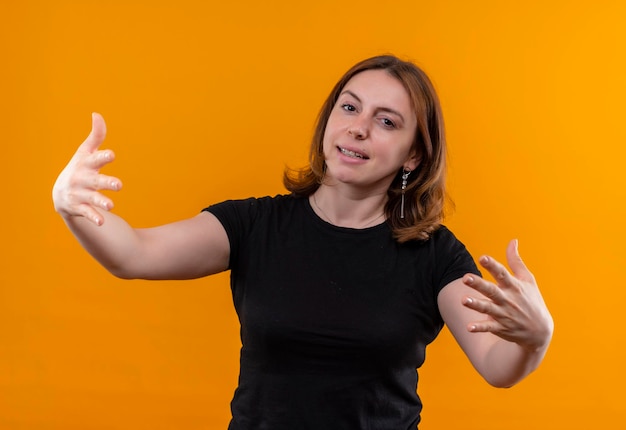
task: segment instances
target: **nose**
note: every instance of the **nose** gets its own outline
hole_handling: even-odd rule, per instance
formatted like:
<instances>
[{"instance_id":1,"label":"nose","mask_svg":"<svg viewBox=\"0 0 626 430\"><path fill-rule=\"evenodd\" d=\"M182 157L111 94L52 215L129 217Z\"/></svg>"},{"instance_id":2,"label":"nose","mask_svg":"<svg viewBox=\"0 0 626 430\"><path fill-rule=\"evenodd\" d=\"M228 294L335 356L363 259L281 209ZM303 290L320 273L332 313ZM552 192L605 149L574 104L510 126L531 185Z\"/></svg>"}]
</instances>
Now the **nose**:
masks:
<instances>
[{"instance_id":1,"label":"nose","mask_svg":"<svg viewBox=\"0 0 626 430\"><path fill-rule=\"evenodd\" d=\"M348 129L348 134L355 139L360 140L367 138L368 130L367 126L362 119L355 119L350 125Z\"/></svg>"}]
</instances>

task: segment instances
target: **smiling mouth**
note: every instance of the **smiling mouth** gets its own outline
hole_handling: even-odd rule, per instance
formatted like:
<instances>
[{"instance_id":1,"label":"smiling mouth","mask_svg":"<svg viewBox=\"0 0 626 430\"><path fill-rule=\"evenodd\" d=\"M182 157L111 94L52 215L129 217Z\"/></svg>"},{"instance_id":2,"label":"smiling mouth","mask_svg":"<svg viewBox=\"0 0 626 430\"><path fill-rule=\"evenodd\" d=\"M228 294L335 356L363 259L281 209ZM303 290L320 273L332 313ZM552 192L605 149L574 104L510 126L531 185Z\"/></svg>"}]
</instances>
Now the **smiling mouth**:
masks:
<instances>
[{"instance_id":1,"label":"smiling mouth","mask_svg":"<svg viewBox=\"0 0 626 430\"><path fill-rule=\"evenodd\" d=\"M349 150L339 147L338 148L339 150L342 154L352 158L363 159L368 159L368 157L362 154Z\"/></svg>"}]
</instances>

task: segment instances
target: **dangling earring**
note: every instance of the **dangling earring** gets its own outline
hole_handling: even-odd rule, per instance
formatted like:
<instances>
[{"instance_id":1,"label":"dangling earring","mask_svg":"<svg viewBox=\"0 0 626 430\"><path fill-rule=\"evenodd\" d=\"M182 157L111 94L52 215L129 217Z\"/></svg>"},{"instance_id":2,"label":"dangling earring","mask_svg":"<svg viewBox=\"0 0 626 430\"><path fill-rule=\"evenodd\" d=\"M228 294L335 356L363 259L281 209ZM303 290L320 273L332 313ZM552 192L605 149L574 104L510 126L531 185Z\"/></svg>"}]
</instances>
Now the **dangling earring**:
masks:
<instances>
[{"instance_id":1,"label":"dangling earring","mask_svg":"<svg viewBox=\"0 0 626 430\"><path fill-rule=\"evenodd\" d=\"M401 195L401 211L400 218L403 219L405 218L404 214L405 200L405 192L407 185L407 181L409 176L411 172L410 170L403 170L402 176Z\"/></svg>"}]
</instances>

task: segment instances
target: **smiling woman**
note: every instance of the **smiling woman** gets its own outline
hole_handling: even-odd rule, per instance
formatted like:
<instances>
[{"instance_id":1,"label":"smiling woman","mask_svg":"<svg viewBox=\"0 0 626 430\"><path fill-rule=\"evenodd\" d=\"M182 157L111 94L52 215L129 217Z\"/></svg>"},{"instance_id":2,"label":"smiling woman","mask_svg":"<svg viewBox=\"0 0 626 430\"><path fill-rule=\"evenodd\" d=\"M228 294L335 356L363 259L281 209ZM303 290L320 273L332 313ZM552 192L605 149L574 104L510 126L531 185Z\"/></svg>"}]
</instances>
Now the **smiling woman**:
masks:
<instances>
[{"instance_id":1,"label":"smiling woman","mask_svg":"<svg viewBox=\"0 0 626 430\"><path fill-rule=\"evenodd\" d=\"M416 66L392 56L380 56L358 63L337 83L322 108L311 147L310 167L285 174L285 184L292 194L216 203L193 218L148 229L136 229L109 211L114 205L100 190L121 190L121 180L98 172L115 158L110 150L98 150L106 135L103 118L94 113L92 131L58 178L53 190L54 205L83 246L107 269L121 278L170 279L196 278L230 270L234 305L240 320L242 342L239 385L232 401L231 430L264 429L416 429L422 407L417 391L418 369L424 362L426 346L435 339L445 322L478 372L491 384L502 388L517 383L540 364L552 336L553 323L533 277L520 258L513 240L506 251L512 274L490 256L479 260L497 281L484 281L466 247L441 223L445 190L445 143L438 99L426 75Z\"/></svg>"},{"instance_id":2,"label":"smiling woman","mask_svg":"<svg viewBox=\"0 0 626 430\"><path fill-rule=\"evenodd\" d=\"M334 188L339 188L345 185L358 190L364 195L385 195L399 170L414 171L420 159L413 145L416 133L416 121L408 95L401 83L383 70L369 70L359 74L349 81L336 104L328 119L323 144L324 159L326 164L326 175L323 181Z\"/></svg>"},{"instance_id":3,"label":"smiling woman","mask_svg":"<svg viewBox=\"0 0 626 430\"><path fill-rule=\"evenodd\" d=\"M395 165L388 165L384 177L380 177L365 192L384 196L381 207L370 210L384 211L387 221L392 226L395 237L400 241L426 239L442 221L445 201L445 139L442 114L438 97L428 76L415 65L392 56L378 56L355 64L336 84L321 109L310 150L310 166L302 171L287 171L284 178L285 187L294 194L306 196L317 191L322 179L328 176L328 165L333 158L340 158L334 152L361 154L366 158L378 147L382 153L397 151ZM357 220L344 218L357 216L351 208L346 214L335 214L335 220L348 227ZM357 162L353 157L343 157L344 163ZM336 210L340 208L336 202L331 204ZM381 163L364 163L369 166Z\"/></svg>"}]
</instances>

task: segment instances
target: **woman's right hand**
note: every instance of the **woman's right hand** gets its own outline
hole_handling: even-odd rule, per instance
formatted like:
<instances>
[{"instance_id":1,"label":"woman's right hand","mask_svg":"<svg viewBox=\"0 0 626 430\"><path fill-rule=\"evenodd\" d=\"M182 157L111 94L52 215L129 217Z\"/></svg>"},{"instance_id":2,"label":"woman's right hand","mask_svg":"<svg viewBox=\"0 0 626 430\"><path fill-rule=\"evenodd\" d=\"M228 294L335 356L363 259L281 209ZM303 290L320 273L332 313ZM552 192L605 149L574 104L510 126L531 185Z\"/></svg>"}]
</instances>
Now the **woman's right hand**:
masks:
<instances>
[{"instance_id":1,"label":"woman's right hand","mask_svg":"<svg viewBox=\"0 0 626 430\"><path fill-rule=\"evenodd\" d=\"M116 191L121 189L122 185L121 181L117 178L98 173L100 169L114 160L114 153L110 150L100 150L99 148L106 136L106 127L103 117L97 113L92 113L92 129L85 141L81 144L70 161L58 177L53 187L53 199L55 210L65 218L74 217L84 217L98 226L103 224L104 220L102 210L107 211L113 209L113 201L99 191L104 190L111 190Z\"/></svg>"}]
</instances>

